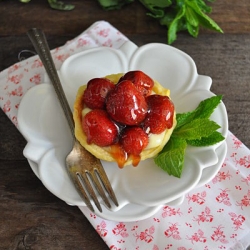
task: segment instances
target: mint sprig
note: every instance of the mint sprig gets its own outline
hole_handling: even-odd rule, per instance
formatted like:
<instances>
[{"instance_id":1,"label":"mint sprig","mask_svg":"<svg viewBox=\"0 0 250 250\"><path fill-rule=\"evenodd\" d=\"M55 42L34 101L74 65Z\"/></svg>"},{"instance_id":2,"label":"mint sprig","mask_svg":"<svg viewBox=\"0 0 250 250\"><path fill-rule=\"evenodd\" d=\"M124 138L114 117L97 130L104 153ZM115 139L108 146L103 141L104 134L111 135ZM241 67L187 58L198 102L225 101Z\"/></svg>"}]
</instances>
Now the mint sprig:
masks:
<instances>
[{"instance_id":1,"label":"mint sprig","mask_svg":"<svg viewBox=\"0 0 250 250\"><path fill-rule=\"evenodd\" d=\"M211 115L219 104L223 96L219 95L201 101L197 108L193 111L179 114L176 115L177 124L172 134L170 139L159 154L154 158L156 164L170 175L180 178L183 170L184 164L184 158L186 149L188 145L199 147L210 146L224 140L225 139L217 130L221 127L215 122L209 119Z\"/></svg>"},{"instance_id":2,"label":"mint sprig","mask_svg":"<svg viewBox=\"0 0 250 250\"><path fill-rule=\"evenodd\" d=\"M205 3L214 1L212 0L139 0L140 3L146 8L148 12L146 14L151 17L158 20L161 25L166 26L167 30L167 40L168 44L172 44L177 38L177 33L181 31L187 31L192 37L197 37L201 26L205 28L213 30L222 33L224 33L217 23L210 18L207 14L211 13L212 8ZM120 9L125 5L130 4L136 0L98 0L101 6L106 10Z\"/></svg>"}]
</instances>

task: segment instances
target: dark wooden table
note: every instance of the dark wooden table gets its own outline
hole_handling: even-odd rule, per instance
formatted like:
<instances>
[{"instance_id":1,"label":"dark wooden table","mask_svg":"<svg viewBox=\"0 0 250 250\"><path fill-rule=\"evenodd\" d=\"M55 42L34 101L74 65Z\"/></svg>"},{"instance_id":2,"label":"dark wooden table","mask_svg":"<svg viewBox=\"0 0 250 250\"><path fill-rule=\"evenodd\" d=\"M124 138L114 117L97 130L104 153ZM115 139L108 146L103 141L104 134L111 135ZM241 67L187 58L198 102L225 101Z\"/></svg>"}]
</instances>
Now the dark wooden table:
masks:
<instances>
[{"instance_id":1,"label":"dark wooden table","mask_svg":"<svg viewBox=\"0 0 250 250\"><path fill-rule=\"evenodd\" d=\"M81 213L78 208L69 206L51 194L41 183L33 173L22 153L26 141L0 109L0 249L75 249L109 249L85 217ZM213 80L212 91L217 94L224 94L223 99L228 111L229 125L231 131L250 148L250 10L250 0L218 0L212 4L213 10L211 16L220 26L224 30L224 34L220 34L206 30L201 30L198 39L192 38L185 33L179 34L178 39L173 45L187 53L195 60L199 74L211 76ZM27 30L33 27L39 27L45 31L51 48L59 46L78 35L96 21L105 19L138 45L142 45L151 42L166 42L166 30L151 18L145 15L146 11L138 1L118 11L107 12L101 9L97 1L91 0L72 0L71 3L75 4L76 9L70 12L61 12L50 9L46 0L34 0L27 4L20 3L16 0L6 0L0 2L0 72L18 61L18 54L21 50L33 48L26 34Z\"/></svg>"}]
</instances>

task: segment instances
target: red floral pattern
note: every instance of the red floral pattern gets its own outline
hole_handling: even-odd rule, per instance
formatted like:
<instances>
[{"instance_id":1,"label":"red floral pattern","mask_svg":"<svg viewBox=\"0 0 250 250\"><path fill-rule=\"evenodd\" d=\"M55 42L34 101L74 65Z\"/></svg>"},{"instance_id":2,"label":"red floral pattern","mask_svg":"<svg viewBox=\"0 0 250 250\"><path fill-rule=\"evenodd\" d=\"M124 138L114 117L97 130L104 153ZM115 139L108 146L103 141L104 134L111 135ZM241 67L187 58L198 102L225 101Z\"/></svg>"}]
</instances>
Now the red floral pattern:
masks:
<instances>
[{"instance_id":1,"label":"red floral pattern","mask_svg":"<svg viewBox=\"0 0 250 250\"><path fill-rule=\"evenodd\" d=\"M227 139L228 151L227 156L218 173L213 180L202 187L197 188L185 195L185 199L181 205L172 207L166 205L152 217L142 221L132 222L120 222L106 221L92 213L85 207L80 207L81 210L91 223L98 233L112 250L124 250L128 249L143 250L147 249L154 250L184 250L237 249L233 247L244 243L239 243L243 238L250 243L250 152L230 131ZM0 106L13 123L18 126L16 117L18 107L22 97L27 91L30 88L45 81L44 74L44 70L41 62L36 55L31 58L20 62L0 73ZM73 40L69 41L62 47L53 50L52 54L57 68L59 68L64 60L71 55L86 49L99 46L106 46L118 48L128 39L107 22L102 21L94 24L87 30Z\"/></svg>"}]
</instances>

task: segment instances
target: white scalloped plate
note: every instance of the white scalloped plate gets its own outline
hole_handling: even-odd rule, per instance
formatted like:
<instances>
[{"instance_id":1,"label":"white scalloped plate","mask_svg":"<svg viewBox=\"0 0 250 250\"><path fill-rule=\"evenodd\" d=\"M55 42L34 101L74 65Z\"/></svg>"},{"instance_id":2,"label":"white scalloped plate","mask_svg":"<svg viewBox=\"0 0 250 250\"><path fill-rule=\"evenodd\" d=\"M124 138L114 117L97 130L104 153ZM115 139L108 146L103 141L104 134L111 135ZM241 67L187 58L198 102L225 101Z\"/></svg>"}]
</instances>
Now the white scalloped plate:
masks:
<instances>
[{"instance_id":1,"label":"white scalloped plate","mask_svg":"<svg viewBox=\"0 0 250 250\"><path fill-rule=\"evenodd\" d=\"M72 107L77 89L94 77L99 77L114 73L125 72L136 69L142 70L171 90L171 97L175 104L177 113L184 112L194 109L200 101L214 95L210 90L212 81L210 77L198 75L195 64L189 56L181 51L164 44L149 44L138 48L132 42L127 42L118 50L106 47L88 50L68 58L61 67L60 74L64 89L69 102ZM54 92L50 84L41 84L30 89L23 98L18 110L18 121L20 130L28 142L24 150L25 156L39 165L38 173L44 185L55 195L70 204L84 206L84 204L75 190L66 173L64 160L72 145L72 141L67 124ZM170 176L157 167L152 160L147 160L140 163L138 167L128 166L121 170L114 163L102 162L119 200L119 208L113 207L111 211L117 211L129 204L149 207L153 207L168 203L181 197L196 186L199 182L202 175L203 180L210 179L211 175L203 176L202 171L215 165L225 156L215 151L222 143L210 147L202 148L189 147L186 154L184 170L181 179ZM211 117L221 126L220 132L226 137L228 128L227 115L225 107L222 102Z\"/></svg>"}]
</instances>

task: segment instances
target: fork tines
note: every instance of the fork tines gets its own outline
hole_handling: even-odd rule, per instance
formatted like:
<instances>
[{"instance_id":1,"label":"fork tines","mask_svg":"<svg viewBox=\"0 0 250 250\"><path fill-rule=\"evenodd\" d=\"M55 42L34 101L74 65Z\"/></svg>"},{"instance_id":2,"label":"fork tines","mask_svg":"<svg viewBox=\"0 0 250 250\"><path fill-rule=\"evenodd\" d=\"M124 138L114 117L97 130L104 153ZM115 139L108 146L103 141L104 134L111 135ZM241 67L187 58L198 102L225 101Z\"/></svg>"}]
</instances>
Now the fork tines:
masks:
<instances>
[{"instance_id":1,"label":"fork tines","mask_svg":"<svg viewBox=\"0 0 250 250\"><path fill-rule=\"evenodd\" d=\"M94 168L91 170L85 170L85 173L82 173L76 172L76 174L78 178L78 184L81 190L81 193L84 200L89 209L94 212L94 209L91 203L90 198L93 200L96 206L101 213L102 209L99 202L97 197L96 192L97 191L103 200L105 204L108 208L112 208L108 198L107 197L106 192L110 198L116 206L119 206L118 202L110 183L106 174L101 164L100 166L99 164L98 168ZM85 189L89 191L86 192Z\"/></svg>"}]
</instances>

